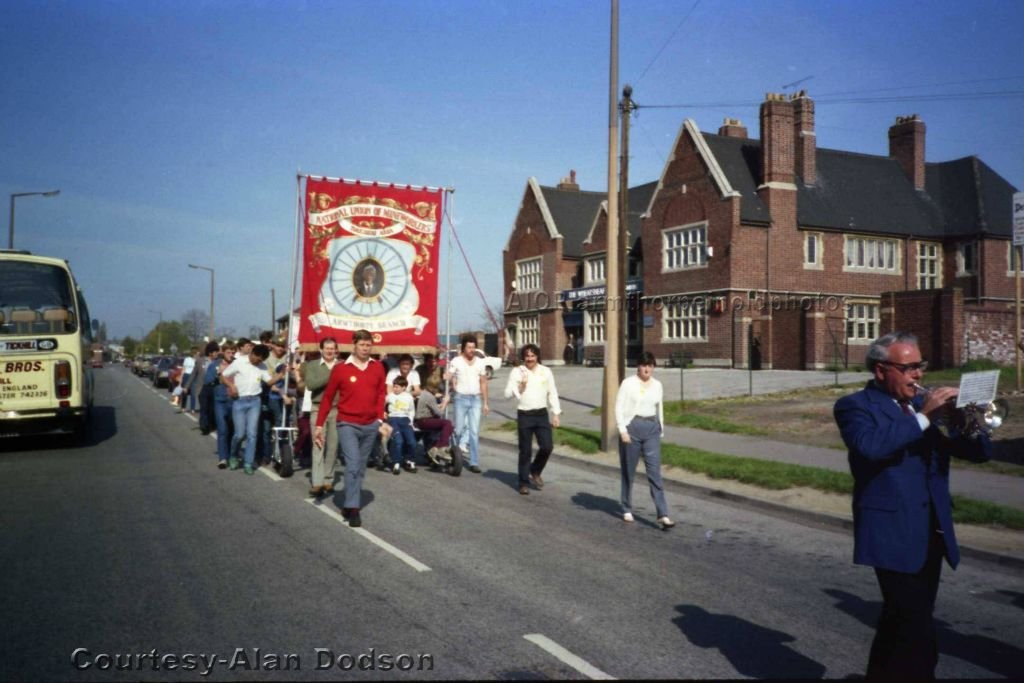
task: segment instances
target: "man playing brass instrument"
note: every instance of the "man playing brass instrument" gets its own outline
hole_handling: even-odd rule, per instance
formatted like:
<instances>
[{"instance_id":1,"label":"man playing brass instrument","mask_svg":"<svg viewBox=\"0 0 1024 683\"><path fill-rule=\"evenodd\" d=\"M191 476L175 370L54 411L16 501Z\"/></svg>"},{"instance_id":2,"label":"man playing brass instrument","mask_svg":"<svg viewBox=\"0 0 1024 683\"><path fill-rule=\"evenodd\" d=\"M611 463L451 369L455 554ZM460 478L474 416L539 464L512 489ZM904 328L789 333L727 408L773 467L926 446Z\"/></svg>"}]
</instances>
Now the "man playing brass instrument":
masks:
<instances>
[{"instance_id":1,"label":"man playing brass instrument","mask_svg":"<svg viewBox=\"0 0 1024 683\"><path fill-rule=\"evenodd\" d=\"M949 478L950 456L982 462L991 458L991 441L986 433L971 440L953 431L945 436L934 423L958 393L958 389L945 386L918 397L917 388L926 367L914 335L895 331L876 340L870 345L865 364L874 377L863 389L836 402L833 413L847 449L850 468L855 481L853 507L855 541L854 563L874 567L884 602L871 648L866 675L868 679L933 680L938 654L932 616L944 557L954 570L960 558L952 521Z\"/></svg>"}]
</instances>

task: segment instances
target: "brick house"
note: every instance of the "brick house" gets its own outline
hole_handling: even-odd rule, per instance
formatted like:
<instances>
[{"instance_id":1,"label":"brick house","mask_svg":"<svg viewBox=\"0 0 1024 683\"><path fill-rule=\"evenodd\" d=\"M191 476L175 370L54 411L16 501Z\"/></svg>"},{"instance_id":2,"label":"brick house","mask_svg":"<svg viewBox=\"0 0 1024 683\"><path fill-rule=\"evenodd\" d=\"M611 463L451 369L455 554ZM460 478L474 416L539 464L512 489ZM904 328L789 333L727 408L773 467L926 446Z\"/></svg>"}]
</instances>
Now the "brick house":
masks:
<instances>
[{"instance_id":1,"label":"brick house","mask_svg":"<svg viewBox=\"0 0 1024 683\"><path fill-rule=\"evenodd\" d=\"M574 170L555 187L541 186L534 177L528 179L513 229L503 251L505 318L506 328L515 349L529 342L540 345L542 362L549 364L562 362L563 352L571 334L578 335L580 326L572 318L563 321L563 313L567 312L559 302L559 293L580 286L580 280L582 246L600 205L607 197L606 193L581 191L576 179Z\"/></svg>"},{"instance_id":2,"label":"brick house","mask_svg":"<svg viewBox=\"0 0 1024 683\"><path fill-rule=\"evenodd\" d=\"M760 140L751 139L741 122L728 118L716 134L702 133L691 119L683 122L643 216L636 252L643 289L635 319L642 322L642 346L663 360L683 352L700 365L816 370L835 364L859 364L870 341L891 328L907 329L921 335L924 354L940 364L958 364L971 357L986 356L1005 362L1012 358L1012 186L976 156L933 164L925 161L925 124L917 116L899 117L888 132L889 156L878 156L816 147L814 102L803 91L791 97L769 94L760 109ZM579 251L585 264L590 256L599 256L604 247L594 238ZM600 331L587 328L587 354L601 344Z\"/></svg>"}]
</instances>

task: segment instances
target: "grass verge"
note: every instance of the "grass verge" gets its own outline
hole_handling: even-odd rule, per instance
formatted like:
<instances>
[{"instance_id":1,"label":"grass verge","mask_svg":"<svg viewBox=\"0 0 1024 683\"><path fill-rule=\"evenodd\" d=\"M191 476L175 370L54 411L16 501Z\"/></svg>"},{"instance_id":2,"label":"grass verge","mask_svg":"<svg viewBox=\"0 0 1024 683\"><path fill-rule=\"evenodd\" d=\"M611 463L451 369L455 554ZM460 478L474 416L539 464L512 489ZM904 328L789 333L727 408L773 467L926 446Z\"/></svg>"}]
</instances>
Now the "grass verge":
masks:
<instances>
[{"instance_id":1,"label":"grass verge","mask_svg":"<svg viewBox=\"0 0 1024 683\"><path fill-rule=\"evenodd\" d=\"M703 474L714 479L727 479L767 489L780 490L796 487L804 487L831 493L850 495L853 489L853 477L848 473L807 466L720 454L664 442L661 449L663 462L686 470ZM1024 512L1009 507L954 495L954 520L958 523L999 526L1015 530L1024 530ZM555 445L566 445L586 453L597 453L600 448L600 434L595 431L572 427L566 428L561 427L554 430ZM506 421L498 427L503 431L516 432L516 422Z\"/></svg>"}]
</instances>

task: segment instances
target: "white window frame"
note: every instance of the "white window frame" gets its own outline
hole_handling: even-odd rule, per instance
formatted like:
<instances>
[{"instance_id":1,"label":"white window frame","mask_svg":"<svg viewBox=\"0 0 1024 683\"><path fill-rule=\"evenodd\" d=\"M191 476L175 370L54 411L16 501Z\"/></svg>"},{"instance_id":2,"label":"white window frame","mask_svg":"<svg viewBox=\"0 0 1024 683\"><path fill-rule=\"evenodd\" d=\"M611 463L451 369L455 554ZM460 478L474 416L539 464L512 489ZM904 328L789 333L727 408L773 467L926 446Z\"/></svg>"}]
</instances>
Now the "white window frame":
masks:
<instances>
[{"instance_id":1,"label":"white window frame","mask_svg":"<svg viewBox=\"0 0 1024 683\"><path fill-rule=\"evenodd\" d=\"M847 341L851 343L857 343L872 342L880 336L880 304L875 301L852 301L847 304L844 318Z\"/></svg>"},{"instance_id":2,"label":"white window frame","mask_svg":"<svg viewBox=\"0 0 1024 683\"><path fill-rule=\"evenodd\" d=\"M977 239L972 241L962 242L957 245L956 261L957 277L977 275L978 270L980 243Z\"/></svg>"},{"instance_id":3,"label":"white window frame","mask_svg":"<svg viewBox=\"0 0 1024 683\"><path fill-rule=\"evenodd\" d=\"M894 239L868 237L856 235L844 235L844 247L843 268L844 272L855 272L897 274L900 272L901 252L899 241Z\"/></svg>"},{"instance_id":4,"label":"white window frame","mask_svg":"<svg viewBox=\"0 0 1024 683\"><path fill-rule=\"evenodd\" d=\"M527 344L534 344L539 346L539 315L533 315L531 316L519 316L517 320L518 322L518 328L519 346L521 347Z\"/></svg>"},{"instance_id":5,"label":"white window frame","mask_svg":"<svg viewBox=\"0 0 1024 683\"><path fill-rule=\"evenodd\" d=\"M517 290L519 293L542 290L543 284L543 258L539 256L526 259L522 259L515 262Z\"/></svg>"},{"instance_id":6,"label":"white window frame","mask_svg":"<svg viewBox=\"0 0 1024 683\"><path fill-rule=\"evenodd\" d=\"M823 270L823 255L824 241L823 234L818 232L805 232L803 244L803 268L813 270Z\"/></svg>"},{"instance_id":7,"label":"white window frame","mask_svg":"<svg viewBox=\"0 0 1024 683\"><path fill-rule=\"evenodd\" d=\"M584 272L584 280L585 284L591 284L604 283L606 280L606 257L604 255L597 257L593 257L585 259Z\"/></svg>"},{"instance_id":8,"label":"white window frame","mask_svg":"<svg viewBox=\"0 0 1024 683\"><path fill-rule=\"evenodd\" d=\"M918 290L942 288L942 259L943 253L941 243L920 241L917 245L916 252L916 271L915 275Z\"/></svg>"},{"instance_id":9,"label":"white window frame","mask_svg":"<svg viewBox=\"0 0 1024 683\"><path fill-rule=\"evenodd\" d=\"M708 246L707 235L708 222L703 222L684 225L662 231L662 272L675 272L705 267L707 266L707 250Z\"/></svg>"},{"instance_id":10,"label":"white window frame","mask_svg":"<svg viewBox=\"0 0 1024 683\"><path fill-rule=\"evenodd\" d=\"M1023 274L1024 272L1022 252L1024 252L1024 246L1013 247L1012 241L1007 243L1007 268L1006 275L1011 277L1015 276L1014 269L1014 249L1017 253L1016 266L1017 270L1020 270Z\"/></svg>"},{"instance_id":11,"label":"white window frame","mask_svg":"<svg viewBox=\"0 0 1024 683\"><path fill-rule=\"evenodd\" d=\"M707 325L708 315L703 300L695 300L684 303L680 302L666 304L662 312L662 342L707 342Z\"/></svg>"},{"instance_id":12,"label":"white window frame","mask_svg":"<svg viewBox=\"0 0 1024 683\"><path fill-rule=\"evenodd\" d=\"M584 341L585 345L599 345L605 343L606 335L606 311L602 310L590 311L592 310L584 310Z\"/></svg>"}]
</instances>

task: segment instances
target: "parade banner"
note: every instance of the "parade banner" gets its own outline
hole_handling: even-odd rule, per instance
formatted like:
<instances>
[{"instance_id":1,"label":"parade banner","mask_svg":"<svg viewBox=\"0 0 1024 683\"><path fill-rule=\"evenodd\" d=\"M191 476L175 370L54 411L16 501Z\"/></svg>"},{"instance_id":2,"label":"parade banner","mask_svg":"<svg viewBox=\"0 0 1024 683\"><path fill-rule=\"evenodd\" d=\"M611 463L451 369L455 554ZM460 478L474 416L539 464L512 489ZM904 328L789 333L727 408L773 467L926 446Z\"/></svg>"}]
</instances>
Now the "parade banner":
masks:
<instances>
[{"instance_id":1,"label":"parade banner","mask_svg":"<svg viewBox=\"0 0 1024 683\"><path fill-rule=\"evenodd\" d=\"M302 274L301 321L298 340L305 346L332 335L343 347L351 343L352 332L362 328L372 333L375 345L382 352L411 352L433 350L437 342L438 262L443 191L309 177L306 181Z\"/></svg>"}]
</instances>

